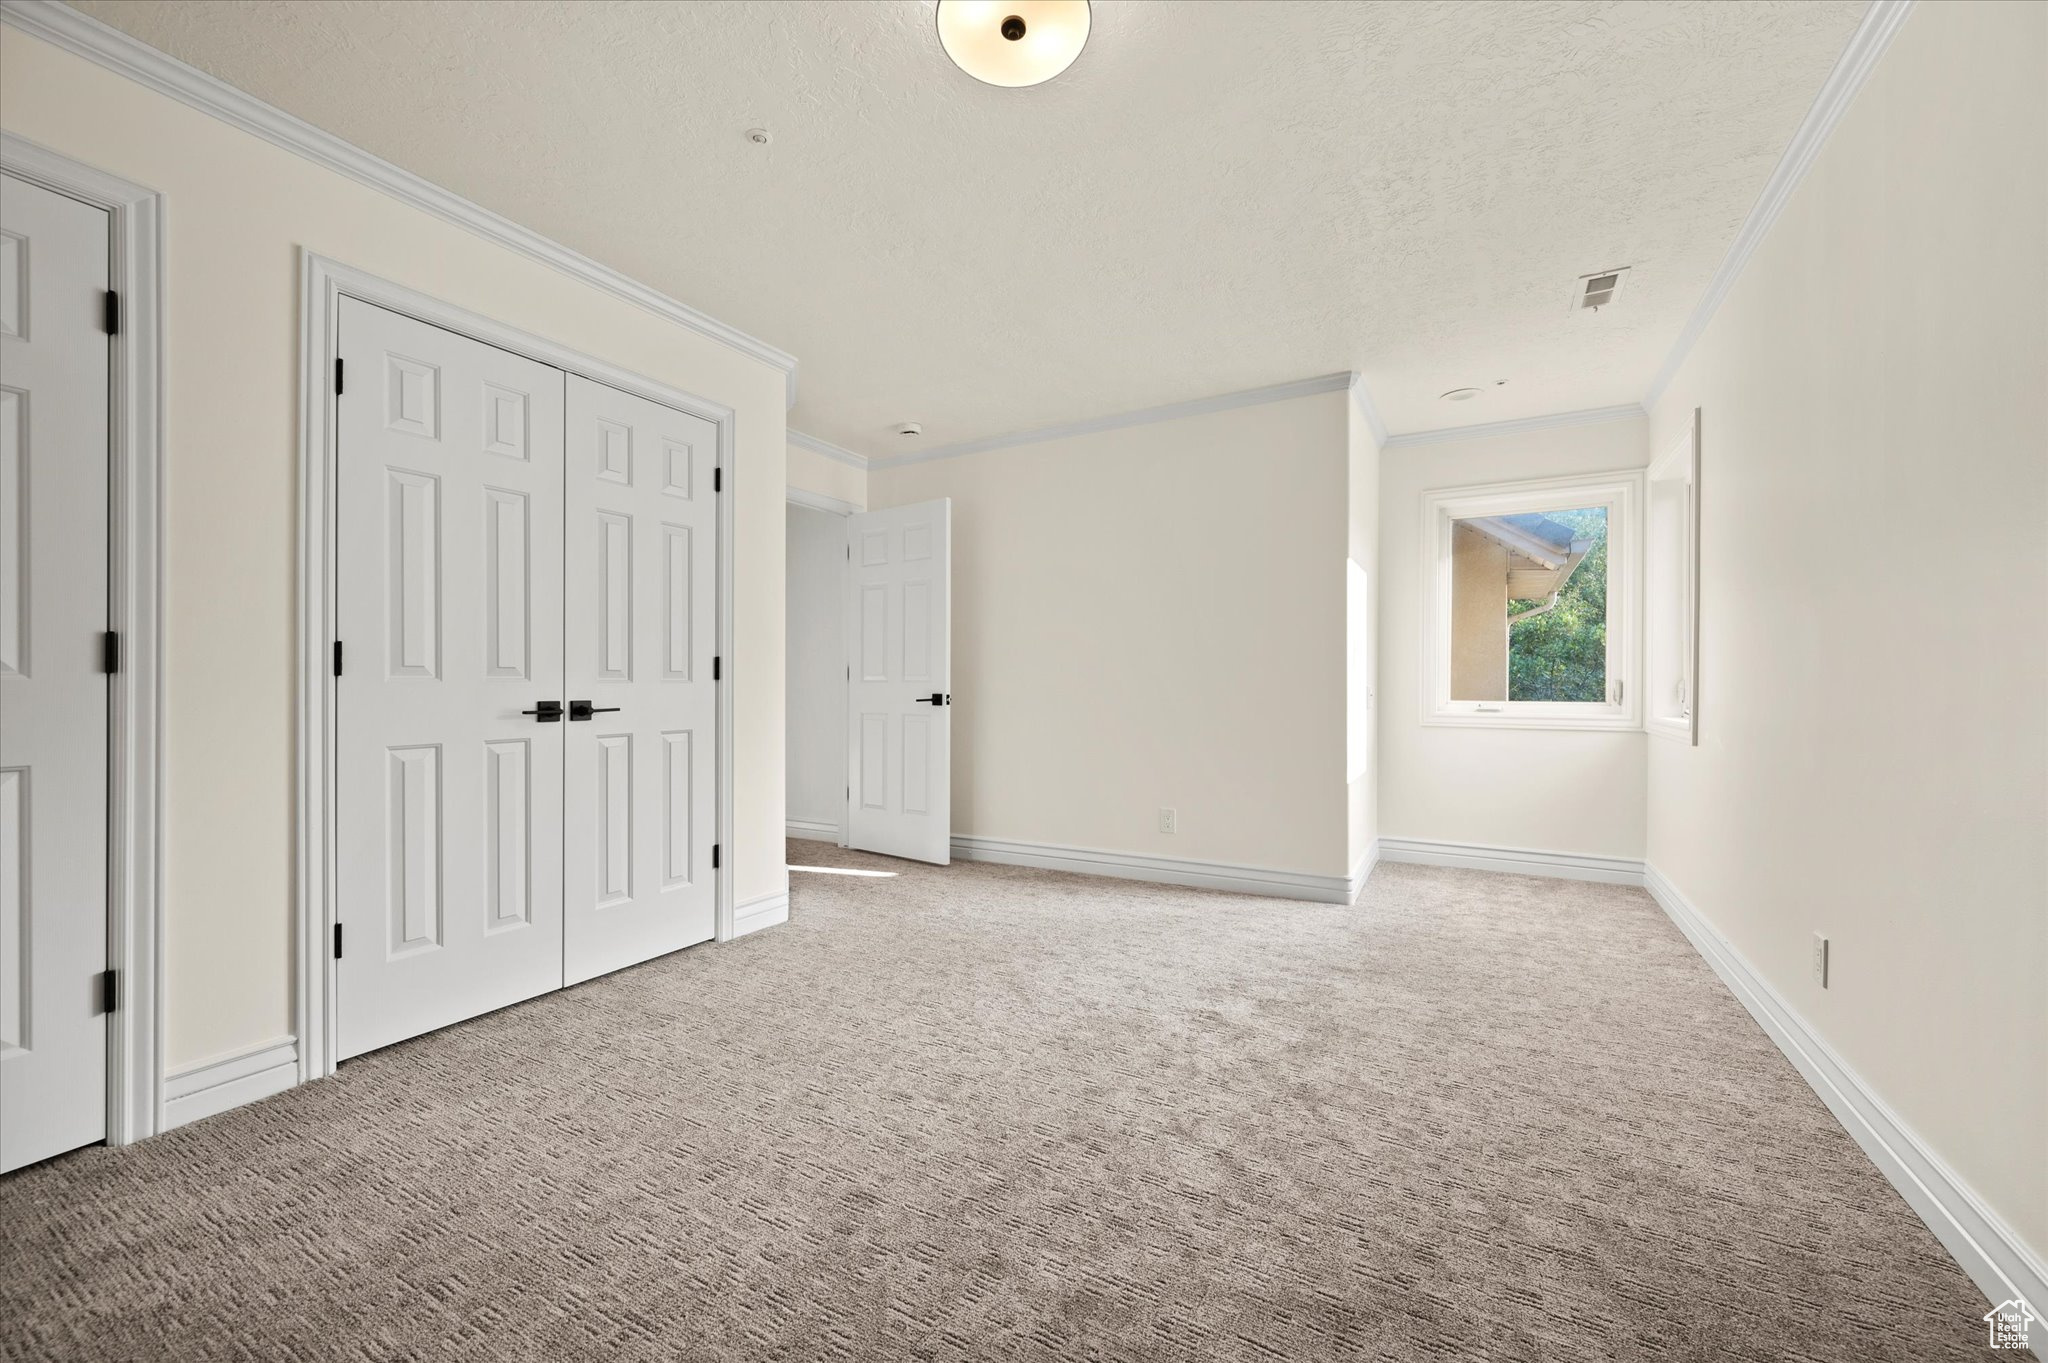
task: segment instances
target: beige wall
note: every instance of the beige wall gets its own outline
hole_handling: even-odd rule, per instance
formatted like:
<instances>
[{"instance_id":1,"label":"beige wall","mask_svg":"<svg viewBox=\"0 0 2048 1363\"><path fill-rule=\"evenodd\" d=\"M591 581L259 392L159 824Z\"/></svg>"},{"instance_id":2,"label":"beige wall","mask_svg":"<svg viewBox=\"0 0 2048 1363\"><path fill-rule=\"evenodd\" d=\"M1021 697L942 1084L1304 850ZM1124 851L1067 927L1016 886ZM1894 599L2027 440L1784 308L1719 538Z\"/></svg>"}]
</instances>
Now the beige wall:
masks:
<instances>
[{"instance_id":1,"label":"beige wall","mask_svg":"<svg viewBox=\"0 0 2048 1363\"><path fill-rule=\"evenodd\" d=\"M1701 747L1650 742L1648 858L1935 1152L2040 1254L2048 1254L2048 649L2040 622L2048 553L2048 6L1962 3L1916 6L1652 415L1660 450L1702 409ZM1813 932L1832 938L1833 973L1824 991L1807 972ZM1873 545L1895 569L1873 572Z\"/></svg>"},{"instance_id":2,"label":"beige wall","mask_svg":"<svg viewBox=\"0 0 2048 1363\"><path fill-rule=\"evenodd\" d=\"M1646 422L1633 420L1391 448L1384 453L1381 492L1382 619L1380 825L1384 836L1636 859L1644 855L1644 733L1560 731L1429 726L1422 724L1422 495L1427 491L1511 480L1639 469L1647 463Z\"/></svg>"},{"instance_id":3,"label":"beige wall","mask_svg":"<svg viewBox=\"0 0 2048 1363\"><path fill-rule=\"evenodd\" d=\"M862 509L867 505L868 476L866 471L792 443L787 446L786 463L788 486L828 496Z\"/></svg>"},{"instance_id":4,"label":"beige wall","mask_svg":"<svg viewBox=\"0 0 2048 1363\"><path fill-rule=\"evenodd\" d=\"M167 1063L172 1067L290 1034L292 996L298 247L318 252L736 409L735 898L741 903L783 890L784 376L779 372L12 29L0 29L0 122L8 131L166 194L167 422L165 585L165 866Z\"/></svg>"},{"instance_id":5,"label":"beige wall","mask_svg":"<svg viewBox=\"0 0 2048 1363\"><path fill-rule=\"evenodd\" d=\"M873 472L869 490L877 508L950 496L954 514L954 832L962 834L1332 875L1347 874L1344 568L1347 544L1348 396L1338 392ZM1178 809L1179 834L1157 832L1158 807Z\"/></svg>"}]
</instances>

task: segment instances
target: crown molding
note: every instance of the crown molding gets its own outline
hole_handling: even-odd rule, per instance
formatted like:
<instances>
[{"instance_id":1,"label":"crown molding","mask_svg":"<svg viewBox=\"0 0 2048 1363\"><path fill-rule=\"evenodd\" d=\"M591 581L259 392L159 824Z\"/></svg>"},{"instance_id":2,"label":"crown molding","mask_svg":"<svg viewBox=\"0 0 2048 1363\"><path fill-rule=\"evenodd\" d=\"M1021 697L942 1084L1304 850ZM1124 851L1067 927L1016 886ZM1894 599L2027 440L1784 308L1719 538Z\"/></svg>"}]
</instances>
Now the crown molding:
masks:
<instances>
[{"instance_id":1,"label":"crown molding","mask_svg":"<svg viewBox=\"0 0 2048 1363\"><path fill-rule=\"evenodd\" d=\"M588 257L378 157L55 0L0 0L1 22L392 197L783 371L788 405L796 403L798 361L789 353L740 331Z\"/></svg>"},{"instance_id":2,"label":"crown molding","mask_svg":"<svg viewBox=\"0 0 2048 1363\"><path fill-rule=\"evenodd\" d=\"M870 467L870 458L819 438L790 428L787 432L788 443L857 469L865 470Z\"/></svg>"},{"instance_id":3,"label":"crown molding","mask_svg":"<svg viewBox=\"0 0 2048 1363\"><path fill-rule=\"evenodd\" d=\"M1351 388L1358 378L1351 370L1254 389L946 445L909 454L869 459L870 469L893 468L1197 416Z\"/></svg>"},{"instance_id":4,"label":"crown molding","mask_svg":"<svg viewBox=\"0 0 2048 1363\"><path fill-rule=\"evenodd\" d=\"M1393 435L1384 442L1384 449L1454 442L1526 433L1546 429L1589 425L1648 418L1645 406L1632 403L1610 407L1580 410L1452 428L1446 428Z\"/></svg>"},{"instance_id":5,"label":"crown molding","mask_svg":"<svg viewBox=\"0 0 2048 1363\"><path fill-rule=\"evenodd\" d=\"M1642 405L1651 408L1667 389L1750 259L1814 163L1825 142L1909 14L1914 0L1874 0L1814 101L1693 312L1651 384Z\"/></svg>"}]
</instances>

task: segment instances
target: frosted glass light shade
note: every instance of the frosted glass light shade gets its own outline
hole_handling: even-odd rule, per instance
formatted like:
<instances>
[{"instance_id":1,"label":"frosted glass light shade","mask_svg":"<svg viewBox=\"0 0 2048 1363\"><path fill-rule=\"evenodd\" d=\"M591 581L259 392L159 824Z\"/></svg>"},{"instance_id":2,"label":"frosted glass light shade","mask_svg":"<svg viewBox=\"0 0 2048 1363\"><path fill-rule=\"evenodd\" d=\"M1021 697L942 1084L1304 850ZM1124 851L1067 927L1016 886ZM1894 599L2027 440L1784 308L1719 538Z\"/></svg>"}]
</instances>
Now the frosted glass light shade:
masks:
<instances>
[{"instance_id":1,"label":"frosted glass light shade","mask_svg":"<svg viewBox=\"0 0 2048 1363\"><path fill-rule=\"evenodd\" d=\"M1085 46L1090 26L1090 0L939 0L936 12L938 34L945 52L964 72L988 84L1011 88L1037 85L1067 70Z\"/></svg>"}]
</instances>

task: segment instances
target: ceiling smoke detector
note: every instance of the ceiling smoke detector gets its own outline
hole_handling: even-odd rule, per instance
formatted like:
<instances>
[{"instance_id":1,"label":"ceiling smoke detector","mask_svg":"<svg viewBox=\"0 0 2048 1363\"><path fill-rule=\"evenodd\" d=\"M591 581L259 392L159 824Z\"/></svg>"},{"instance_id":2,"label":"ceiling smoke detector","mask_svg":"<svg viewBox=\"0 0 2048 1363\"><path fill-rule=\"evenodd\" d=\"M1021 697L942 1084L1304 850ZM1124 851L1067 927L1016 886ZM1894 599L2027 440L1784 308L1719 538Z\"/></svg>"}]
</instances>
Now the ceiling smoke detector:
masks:
<instances>
[{"instance_id":1,"label":"ceiling smoke detector","mask_svg":"<svg viewBox=\"0 0 2048 1363\"><path fill-rule=\"evenodd\" d=\"M901 422L895 428L895 434L902 437L914 437L921 436L924 431L920 422Z\"/></svg>"},{"instance_id":2,"label":"ceiling smoke detector","mask_svg":"<svg viewBox=\"0 0 2048 1363\"><path fill-rule=\"evenodd\" d=\"M1468 401L1480 395L1482 391L1479 387L1460 387L1448 391L1440 395L1441 399L1457 402Z\"/></svg>"},{"instance_id":3,"label":"ceiling smoke detector","mask_svg":"<svg viewBox=\"0 0 2048 1363\"><path fill-rule=\"evenodd\" d=\"M1581 276L1574 291L1572 310L1597 310L1613 302L1626 280L1630 267L1621 267Z\"/></svg>"}]
</instances>

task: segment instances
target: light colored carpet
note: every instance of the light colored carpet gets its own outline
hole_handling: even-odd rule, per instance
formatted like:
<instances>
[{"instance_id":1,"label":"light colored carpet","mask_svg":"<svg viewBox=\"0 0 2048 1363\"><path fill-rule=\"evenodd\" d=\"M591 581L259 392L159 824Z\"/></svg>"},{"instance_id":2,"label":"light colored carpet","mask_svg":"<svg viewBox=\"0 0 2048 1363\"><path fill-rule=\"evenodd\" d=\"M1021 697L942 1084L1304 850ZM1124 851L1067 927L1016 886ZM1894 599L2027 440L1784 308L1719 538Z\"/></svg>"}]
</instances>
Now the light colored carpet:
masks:
<instances>
[{"instance_id":1,"label":"light colored carpet","mask_svg":"<svg viewBox=\"0 0 2048 1363\"><path fill-rule=\"evenodd\" d=\"M1980 1355L1982 1300L1644 893L1627 889L1383 864L1354 910L967 864L939 871L798 842L791 860L898 871L893 879L796 874L792 924L727 945L702 947L348 1063L338 1076L124 1151L86 1150L0 1181L0 1346L9 1359L149 1360L1210 1359L1961 1359Z\"/></svg>"}]
</instances>

